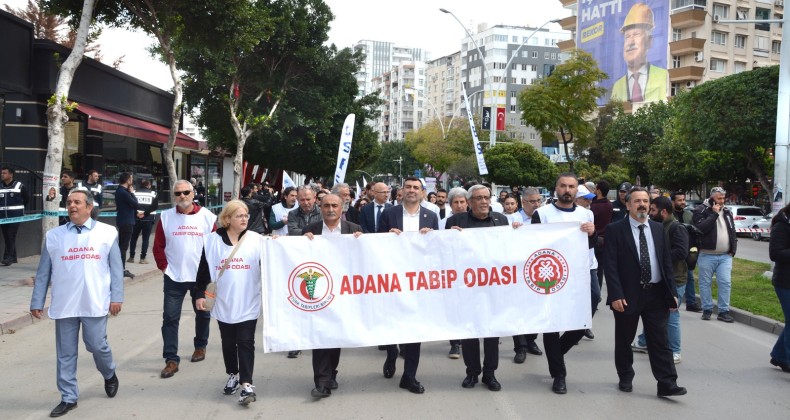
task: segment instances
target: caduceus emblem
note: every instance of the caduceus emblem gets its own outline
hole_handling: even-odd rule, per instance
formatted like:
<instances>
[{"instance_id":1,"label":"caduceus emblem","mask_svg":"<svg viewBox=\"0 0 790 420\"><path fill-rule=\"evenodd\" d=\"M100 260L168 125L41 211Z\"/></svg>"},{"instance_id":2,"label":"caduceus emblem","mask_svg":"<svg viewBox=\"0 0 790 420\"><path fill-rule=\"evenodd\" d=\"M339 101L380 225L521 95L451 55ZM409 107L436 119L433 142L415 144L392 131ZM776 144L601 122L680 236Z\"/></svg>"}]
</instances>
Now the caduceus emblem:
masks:
<instances>
[{"instance_id":1,"label":"caduceus emblem","mask_svg":"<svg viewBox=\"0 0 790 420\"><path fill-rule=\"evenodd\" d=\"M299 274L296 276L302 279L300 289L303 295L307 298L311 299L315 299L314 295L315 291L316 283L319 278L324 277L324 274L317 271L313 271L312 269L308 269L308 271Z\"/></svg>"}]
</instances>

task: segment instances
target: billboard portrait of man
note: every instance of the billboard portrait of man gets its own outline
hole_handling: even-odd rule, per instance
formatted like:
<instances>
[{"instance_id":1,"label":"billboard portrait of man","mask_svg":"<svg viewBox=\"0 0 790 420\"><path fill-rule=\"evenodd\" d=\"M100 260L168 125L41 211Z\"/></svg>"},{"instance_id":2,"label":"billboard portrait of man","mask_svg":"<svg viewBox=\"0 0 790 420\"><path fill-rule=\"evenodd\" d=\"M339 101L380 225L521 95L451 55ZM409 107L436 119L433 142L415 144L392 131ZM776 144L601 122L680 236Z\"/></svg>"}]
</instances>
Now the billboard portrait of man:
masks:
<instances>
[{"instance_id":1,"label":"billboard portrait of man","mask_svg":"<svg viewBox=\"0 0 790 420\"><path fill-rule=\"evenodd\" d=\"M650 64L647 59L647 54L653 44L654 14L650 7L643 3L636 3L627 14L620 30L623 34L623 56L628 72L614 83L611 92L611 99L632 102L649 102L667 99L667 81L668 73L666 69Z\"/></svg>"},{"instance_id":2,"label":"billboard portrait of man","mask_svg":"<svg viewBox=\"0 0 790 420\"><path fill-rule=\"evenodd\" d=\"M600 69L609 75L609 78L601 82L600 86L608 92L598 99L598 105L605 105L610 99L636 103L666 100L668 92L668 43L670 2L666 0L585 0L578 3L578 26L576 44L578 48L591 54L598 64Z\"/></svg>"}]
</instances>

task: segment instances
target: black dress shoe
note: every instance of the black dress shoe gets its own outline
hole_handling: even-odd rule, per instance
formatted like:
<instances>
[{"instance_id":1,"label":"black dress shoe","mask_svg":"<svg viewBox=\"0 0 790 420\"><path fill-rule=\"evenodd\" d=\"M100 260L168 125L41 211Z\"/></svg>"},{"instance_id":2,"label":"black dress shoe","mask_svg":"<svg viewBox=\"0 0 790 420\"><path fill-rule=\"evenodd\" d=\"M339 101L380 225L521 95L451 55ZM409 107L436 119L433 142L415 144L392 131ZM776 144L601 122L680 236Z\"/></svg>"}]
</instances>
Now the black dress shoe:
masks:
<instances>
[{"instance_id":1,"label":"black dress shoe","mask_svg":"<svg viewBox=\"0 0 790 420\"><path fill-rule=\"evenodd\" d=\"M492 376L483 376L482 381L482 383L488 386L489 390L494 391L500 391L502 387L495 377L496 376L490 375Z\"/></svg>"},{"instance_id":2,"label":"black dress shoe","mask_svg":"<svg viewBox=\"0 0 790 420\"><path fill-rule=\"evenodd\" d=\"M631 382L621 381L618 384L618 389L623 392L631 392L633 391L633 387Z\"/></svg>"},{"instance_id":3,"label":"black dress shoe","mask_svg":"<svg viewBox=\"0 0 790 420\"><path fill-rule=\"evenodd\" d=\"M771 358L770 360L770 364L777 367L781 368L782 371L790 373L790 365L787 365L782 363L775 359Z\"/></svg>"},{"instance_id":4,"label":"black dress shoe","mask_svg":"<svg viewBox=\"0 0 790 420\"><path fill-rule=\"evenodd\" d=\"M330 383L328 387L330 390L334 390L338 389L339 385L335 378L331 379Z\"/></svg>"},{"instance_id":5,"label":"black dress shoe","mask_svg":"<svg viewBox=\"0 0 790 420\"><path fill-rule=\"evenodd\" d=\"M104 387L106 393L109 398L113 398L117 393L119 386L119 382L117 377L115 373L110 379L106 379Z\"/></svg>"},{"instance_id":6,"label":"black dress shoe","mask_svg":"<svg viewBox=\"0 0 790 420\"><path fill-rule=\"evenodd\" d=\"M552 391L557 394L565 394L567 393L567 389L565 379L564 377L556 377L553 382Z\"/></svg>"},{"instance_id":7,"label":"black dress shoe","mask_svg":"<svg viewBox=\"0 0 790 420\"><path fill-rule=\"evenodd\" d=\"M668 389L660 390L656 393L660 397L679 396L686 395L687 391L685 387L681 387L676 385L674 385Z\"/></svg>"},{"instance_id":8,"label":"black dress shoe","mask_svg":"<svg viewBox=\"0 0 790 420\"><path fill-rule=\"evenodd\" d=\"M539 356L543 354L542 350L537 345L534 340L531 340L527 342L527 352L530 354L537 355Z\"/></svg>"},{"instance_id":9,"label":"black dress shoe","mask_svg":"<svg viewBox=\"0 0 790 420\"><path fill-rule=\"evenodd\" d=\"M591 329L586 329L584 332L584 336L588 339L593 340L595 336Z\"/></svg>"},{"instance_id":10,"label":"black dress shoe","mask_svg":"<svg viewBox=\"0 0 790 420\"><path fill-rule=\"evenodd\" d=\"M462 382L462 387L467 388L473 388L478 381L478 379L477 375L467 375L465 379Z\"/></svg>"},{"instance_id":11,"label":"black dress shoe","mask_svg":"<svg viewBox=\"0 0 790 420\"><path fill-rule=\"evenodd\" d=\"M50 417L59 417L66 414L69 411L77 407L77 402L72 403L68 403L61 400L60 404L53 409L50 414Z\"/></svg>"},{"instance_id":12,"label":"black dress shoe","mask_svg":"<svg viewBox=\"0 0 790 420\"><path fill-rule=\"evenodd\" d=\"M406 378L402 378L399 385L400 388L409 390L411 392L417 394L422 394L425 390L423 386L415 379Z\"/></svg>"},{"instance_id":13,"label":"black dress shoe","mask_svg":"<svg viewBox=\"0 0 790 420\"><path fill-rule=\"evenodd\" d=\"M316 387L318 388L314 388L311 392L311 396L315 398L325 398L330 396L331 394L331 390L325 387Z\"/></svg>"},{"instance_id":14,"label":"black dress shoe","mask_svg":"<svg viewBox=\"0 0 790 420\"><path fill-rule=\"evenodd\" d=\"M395 360L391 360L387 359L384 364L383 367L383 373L384 377L389 379L393 377L396 371L396 369Z\"/></svg>"},{"instance_id":15,"label":"black dress shoe","mask_svg":"<svg viewBox=\"0 0 790 420\"><path fill-rule=\"evenodd\" d=\"M513 358L514 363L521 364L525 362L526 356L526 350L520 350L515 354L514 359Z\"/></svg>"},{"instance_id":16,"label":"black dress shoe","mask_svg":"<svg viewBox=\"0 0 790 420\"><path fill-rule=\"evenodd\" d=\"M699 306L692 304L687 304L686 306L686 310L690 312L694 312L697 313L702 312L702 310Z\"/></svg>"}]
</instances>

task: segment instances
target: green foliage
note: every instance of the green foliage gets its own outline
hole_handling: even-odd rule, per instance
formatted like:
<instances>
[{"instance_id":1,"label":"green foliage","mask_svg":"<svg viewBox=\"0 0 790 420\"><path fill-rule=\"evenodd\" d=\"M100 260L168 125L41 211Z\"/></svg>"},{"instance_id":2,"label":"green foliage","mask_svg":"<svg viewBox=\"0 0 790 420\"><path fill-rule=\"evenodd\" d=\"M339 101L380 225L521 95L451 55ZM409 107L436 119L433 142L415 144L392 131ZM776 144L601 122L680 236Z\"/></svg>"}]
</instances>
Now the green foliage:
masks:
<instances>
[{"instance_id":1,"label":"green foliage","mask_svg":"<svg viewBox=\"0 0 790 420\"><path fill-rule=\"evenodd\" d=\"M447 118L441 122L437 119L433 119L418 130L406 134L406 143L412 151L415 158L422 163L429 164L437 171L446 172L450 166L465 156L474 156L473 142L469 128L465 121L457 118L453 120L453 124L448 127L451 119ZM444 124L444 134L442 130L442 124Z\"/></svg>"},{"instance_id":2,"label":"green foliage","mask_svg":"<svg viewBox=\"0 0 790 420\"><path fill-rule=\"evenodd\" d=\"M600 180L604 180L608 182L611 188L616 188L621 183L627 181L631 182L634 178L631 178L627 169L619 165L615 164L611 164L597 179L592 180L596 182Z\"/></svg>"},{"instance_id":3,"label":"green foliage","mask_svg":"<svg viewBox=\"0 0 790 420\"><path fill-rule=\"evenodd\" d=\"M609 77L598 68L597 64L590 54L580 50L573 50L569 59L564 63L557 66L552 74L539 84L531 86L521 92L518 97L518 104L522 112L522 119L541 133L543 139L552 138L556 133L560 133L566 153L566 157L572 166L573 164L567 152L567 145L576 138L589 136L593 130L591 125L585 118L596 110L596 99L605 93L604 89L599 87L599 83Z\"/></svg>"},{"instance_id":4,"label":"green foliage","mask_svg":"<svg viewBox=\"0 0 790 420\"><path fill-rule=\"evenodd\" d=\"M578 137L574 145L574 150L577 160L577 173L582 171L578 169L578 164L582 161L586 161L592 166L600 167L602 170L606 170L610 164L618 163L622 162L622 155L619 150L606 147L606 141L609 130L613 122L624 114L623 107L623 103L618 101L612 101L599 108L597 115L593 121L594 131L588 136Z\"/></svg>"},{"instance_id":5,"label":"green foliage","mask_svg":"<svg viewBox=\"0 0 790 420\"><path fill-rule=\"evenodd\" d=\"M423 165L414 157L409 146L405 142L399 141L381 142L381 152L379 156L370 166L368 172L374 175L379 174L392 174L397 177L401 170L404 177L415 172L414 170L422 168ZM396 161L402 158L404 160L400 163Z\"/></svg>"},{"instance_id":6,"label":"green foliage","mask_svg":"<svg viewBox=\"0 0 790 420\"><path fill-rule=\"evenodd\" d=\"M521 143L501 143L483 152L489 172L487 178L493 182L506 185L529 185L538 186L553 185L558 175L558 171L555 165L544 155L529 144Z\"/></svg>"}]
</instances>

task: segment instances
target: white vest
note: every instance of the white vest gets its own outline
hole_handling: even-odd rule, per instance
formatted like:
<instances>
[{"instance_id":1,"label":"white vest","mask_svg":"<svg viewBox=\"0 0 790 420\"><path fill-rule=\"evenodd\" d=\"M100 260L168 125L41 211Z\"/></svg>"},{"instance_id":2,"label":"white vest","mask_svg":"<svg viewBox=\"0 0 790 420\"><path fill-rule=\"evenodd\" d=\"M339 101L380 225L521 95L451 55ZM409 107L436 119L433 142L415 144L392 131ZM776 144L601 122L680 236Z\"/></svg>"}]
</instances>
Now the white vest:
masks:
<instances>
[{"instance_id":1,"label":"white vest","mask_svg":"<svg viewBox=\"0 0 790 420\"><path fill-rule=\"evenodd\" d=\"M212 232L217 217L203 206L196 214L188 215L177 212L176 208L169 209L161 213L161 223L165 239L165 253L168 265L164 273L175 282L195 282L204 243L204 237Z\"/></svg>"},{"instance_id":2,"label":"white vest","mask_svg":"<svg viewBox=\"0 0 790 420\"><path fill-rule=\"evenodd\" d=\"M275 221L280 221L287 216L290 211L297 207L295 206L289 209L284 207L284 206L281 202L271 207L272 211L275 215ZM288 228L287 223L281 228L276 230L275 229L273 233L279 236L288 236Z\"/></svg>"},{"instance_id":3,"label":"white vest","mask_svg":"<svg viewBox=\"0 0 790 420\"><path fill-rule=\"evenodd\" d=\"M244 241L234 256L232 261L224 261L229 257L233 247L225 244L219 234L215 233L208 235L205 242L205 253L212 282L217 281L217 294L215 304L211 311L211 315L221 322L234 324L250 320L258 319L261 309L261 259L264 237L248 229L244 236ZM223 264L227 266L221 278L216 281Z\"/></svg>"},{"instance_id":4,"label":"white vest","mask_svg":"<svg viewBox=\"0 0 790 420\"><path fill-rule=\"evenodd\" d=\"M553 205L545 205L536 210L536 212L540 217L541 223L551 223L577 221L581 223L588 222L594 222L594 216L591 210L589 210L577 205L573 212L568 212L559 210ZM590 269L597 269L598 263L594 253L594 248L589 249L590 261ZM533 212L533 217L536 215Z\"/></svg>"},{"instance_id":5,"label":"white vest","mask_svg":"<svg viewBox=\"0 0 790 420\"><path fill-rule=\"evenodd\" d=\"M78 235L74 230L68 230L66 224L46 232L46 250L51 258L52 270L50 278L52 299L48 314L51 319L58 319L76 317L99 317L108 315L111 296L110 290L111 280L109 268L109 254L113 244L117 241L118 235L115 227L99 222L93 222L93 228Z\"/></svg>"}]
</instances>

